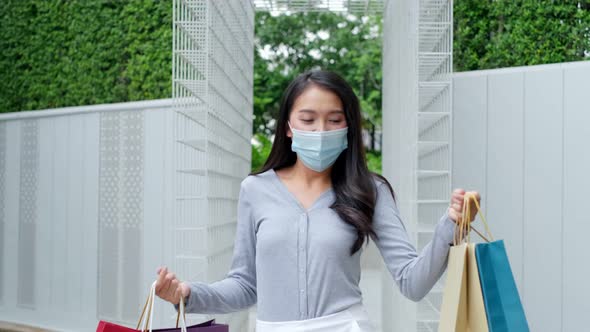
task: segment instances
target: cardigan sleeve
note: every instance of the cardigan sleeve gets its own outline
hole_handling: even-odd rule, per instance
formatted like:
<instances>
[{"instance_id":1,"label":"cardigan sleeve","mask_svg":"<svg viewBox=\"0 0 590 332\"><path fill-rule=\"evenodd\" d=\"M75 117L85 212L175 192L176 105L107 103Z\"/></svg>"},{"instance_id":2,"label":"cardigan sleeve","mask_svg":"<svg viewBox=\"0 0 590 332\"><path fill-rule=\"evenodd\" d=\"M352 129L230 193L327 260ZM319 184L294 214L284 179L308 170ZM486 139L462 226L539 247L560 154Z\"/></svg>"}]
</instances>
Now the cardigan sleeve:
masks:
<instances>
[{"instance_id":1,"label":"cardigan sleeve","mask_svg":"<svg viewBox=\"0 0 590 332\"><path fill-rule=\"evenodd\" d=\"M238 201L237 216L237 225L232 262L230 270L224 279L209 284L202 282L189 282L190 294L186 303L186 313L220 314L238 311L254 305L257 301L255 260L256 254L256 237L252 212L252 205L248 196L247 187L248 177L241 183ZM178 305L174 306L178 311Z\"/></svg>"},{"instance_id":2,"label":"cardigan sleeve","mask_svg":"<svg viewBox=\"0 0 590 332\"><path fill-rule=\"evenodd\" d=\"M403 295L414 301L419 301L430 291L446 269L449 250L452 245L455 228L455 222L449 217L447 211L438 221L435 227L432 239L419 254L410 239L395 202L386 182L377 182L377 195L373 221L373 226L378 238L372 237L389 271Z\"/></svg>"}]
</instances>

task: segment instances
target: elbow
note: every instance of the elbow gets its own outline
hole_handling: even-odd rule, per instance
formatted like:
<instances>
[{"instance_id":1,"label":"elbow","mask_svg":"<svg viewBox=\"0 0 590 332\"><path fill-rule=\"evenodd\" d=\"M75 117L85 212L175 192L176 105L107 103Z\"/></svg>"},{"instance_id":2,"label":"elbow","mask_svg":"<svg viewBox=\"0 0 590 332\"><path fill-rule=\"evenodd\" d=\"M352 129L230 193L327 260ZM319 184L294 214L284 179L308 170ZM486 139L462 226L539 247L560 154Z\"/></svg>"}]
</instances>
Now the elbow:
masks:
<instances>
[{"instance_id":1,"label":"elbow","mask_svg":"<svg viewBox=\"0 0 590 332\"><path fill-rule=\"evenodd\" d=\"M425 290L416 289L406 282L402 282L404 283L400 283L400 292L408 299L414 302L418 302L422 300L428 294L428 290L424 291Z\"/></svg>"},{"instance_id":2,"label":"elbow","mask_svg":"<svg viewBox=\"0 0 590 332\"><path fill-rule=\"evenodd\" d=\"M234 311L243 310L249 308L257 303L257 292L256 281L237 276L232 276L239 286L239 295L236 296L236 302L238 304Z\"/></svg>"},{"instance_id":3,"label":"elbow","mask_svg":"<svg viewBox=\"0 0 590 332\"><path fill-rule=\"evenodd\" d=\"M405 296L410 300L414 302L418 302L422 300L425 296L426 295L422 295L410 294Z\"/></svg>"},{"instance_id":4,"label":"elbow","mask_svg":"<svg viewBox=\"0 0 590 332\"><path fill-rule=\"evenodd\" d=\"M410 292L404 294L405 297L414 302L418 302L422 300L426 295L427 294L418 293L414 292Z\"/></svg>"},{"instance_id":5,"label":"elbow","mask_svg":"<svg viewBox=\"0 0 590 332\"><path fill-rule=\"evenodd\" d=\"M247 293L246 298L243 309L246 309L256 304L257 302L257 292L255 288L254 289L250 289Z\"/></svg>"},{"instance_id":6,"label":"elbow","mask_svg":"<svg viewBox=\"0 0 590 332\"><path fill-rule=\"evenodd\" d=\"M425 296L425 294L420 294L413 292L409 292L411 293L404 293L404 296L410 300L414 302L418 302L422 300Z\"/></svg>"}]
</instances>

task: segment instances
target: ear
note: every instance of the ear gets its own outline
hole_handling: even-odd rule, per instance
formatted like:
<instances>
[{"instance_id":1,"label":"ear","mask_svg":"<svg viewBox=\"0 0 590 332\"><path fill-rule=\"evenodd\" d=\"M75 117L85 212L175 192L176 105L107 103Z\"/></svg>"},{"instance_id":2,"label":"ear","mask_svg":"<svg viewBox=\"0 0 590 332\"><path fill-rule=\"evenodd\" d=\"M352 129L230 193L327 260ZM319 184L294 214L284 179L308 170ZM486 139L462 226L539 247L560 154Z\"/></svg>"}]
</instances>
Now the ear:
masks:
<instances>
[{"instance_id":1,"label":"ear","mask_svg":"<svg viewBox=\"0 0 590 332\"><path fill-rule=\"evenodd\" d=\"M286 133L287 137L293 138L292 137L293 135L291 130L288 124L285 124L286 129Z\"/></svg>"}]
</instances>

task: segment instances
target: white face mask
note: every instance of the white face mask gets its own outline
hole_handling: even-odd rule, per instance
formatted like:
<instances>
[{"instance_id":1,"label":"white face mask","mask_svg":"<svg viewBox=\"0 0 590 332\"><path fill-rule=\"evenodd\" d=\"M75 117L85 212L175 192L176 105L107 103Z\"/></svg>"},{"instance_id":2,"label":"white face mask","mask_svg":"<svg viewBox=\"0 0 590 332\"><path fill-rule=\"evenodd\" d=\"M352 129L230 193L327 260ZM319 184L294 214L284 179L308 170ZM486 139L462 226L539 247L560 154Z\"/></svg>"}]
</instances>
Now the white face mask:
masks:
<instances>
[{"instance_id":1,"label":"white face mask","mask_svg":"<svg viewBox=\"0 0 590 332\"><path fill-rule=\"evenodd\" d=\"M321 172L334 164L341 152L346 149L348 145L348 141L347 137L348 127L327 131L318 131L320 132L298 130L291 127L290 122L288 122L290 128L293 134L291 147L293 151L297 153L299 159L309 168L317 172Z\"/></svg>"}]
</instances>

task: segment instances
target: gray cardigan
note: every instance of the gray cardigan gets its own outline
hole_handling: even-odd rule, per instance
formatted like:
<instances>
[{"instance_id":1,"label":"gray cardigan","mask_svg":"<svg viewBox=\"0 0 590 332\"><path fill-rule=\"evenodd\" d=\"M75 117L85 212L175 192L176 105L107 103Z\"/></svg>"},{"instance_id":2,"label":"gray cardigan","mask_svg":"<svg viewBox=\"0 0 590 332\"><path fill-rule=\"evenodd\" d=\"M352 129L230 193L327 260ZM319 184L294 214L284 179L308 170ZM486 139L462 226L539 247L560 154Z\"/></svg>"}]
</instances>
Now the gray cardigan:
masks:
<instances>
[{"instance_id":1,"label":"gray cardigan","mask_svg":"<svg viewBox=\"0 0 590 332\"><path fill-rule=\"evenodd\" d=\"M309 319L335 313L363 301L359 283L361 275L360 257L362 249L351 256L350 249L357 236L356 229L343 221L329 206L334 202L335 194L331 188L321 194L309 209L305 210L272 169L255 176L251 175L242 181L239 195L237 229L231 269L224 279L210 284L199 282L190 283L191 292L186 308L189 313L222 314L241 310L257 304L257 318L266 321L285 321ZM418 254L409 238L395 202L385 183L375 177L377 196L373 222L374 230L380 239L373 239L402 294L414 301L419 301L429 292L446 269L447 257L455 229L455 225L446 212L436 224L432 241Z\"/></svg>"}]
</instances>

